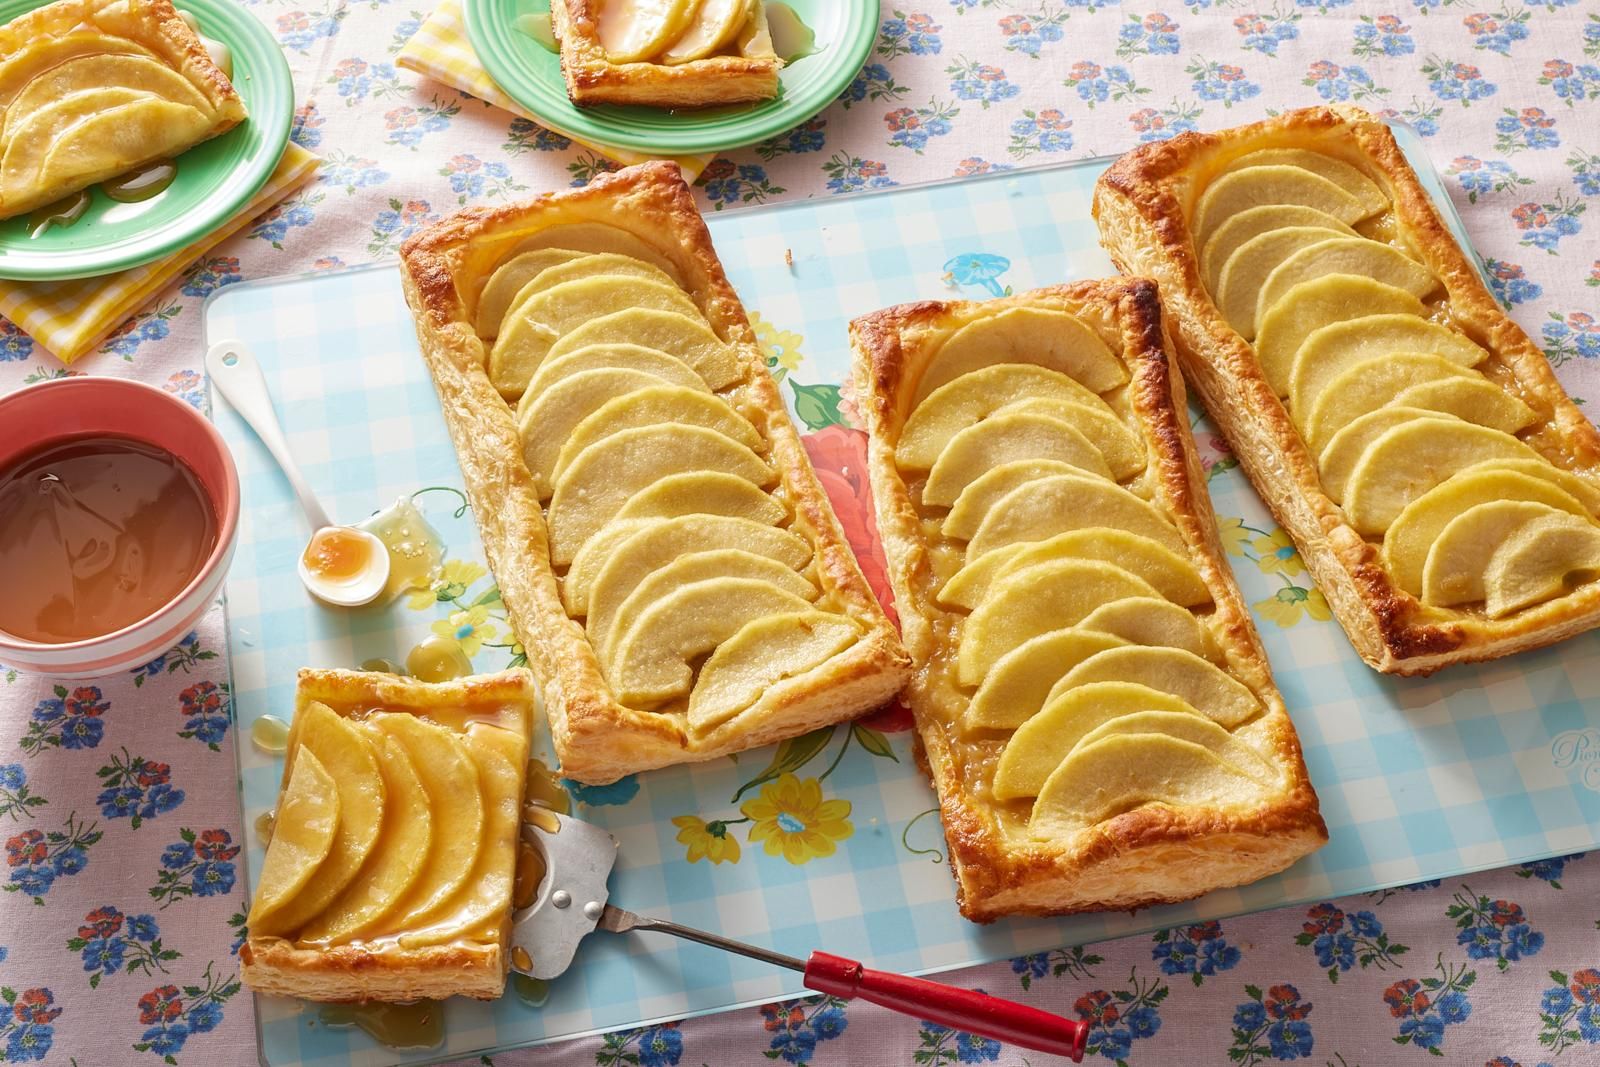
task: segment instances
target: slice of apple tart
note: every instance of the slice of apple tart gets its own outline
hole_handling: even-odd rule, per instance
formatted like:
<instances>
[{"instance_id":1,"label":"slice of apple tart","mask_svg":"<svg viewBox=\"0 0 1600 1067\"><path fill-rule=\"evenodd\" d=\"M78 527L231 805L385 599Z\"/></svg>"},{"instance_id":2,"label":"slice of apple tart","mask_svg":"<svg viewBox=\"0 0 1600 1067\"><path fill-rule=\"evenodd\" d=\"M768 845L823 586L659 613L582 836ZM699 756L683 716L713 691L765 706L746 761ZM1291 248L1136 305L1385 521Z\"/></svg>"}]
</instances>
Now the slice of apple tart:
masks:
<instances>
[{"instance_id":1,"label":"slice of apple tart","mask_svg":"<svg viewBox=\"0 0 1600 1067\"><path fill-rule=\"evenodd\" d=\"M587 186L512 207L465 211L410 239L402 250L403 274L426 360L438 388L491 567L541 685L564 775L601 784L635 771L738 752L855 716L890 699L905 681L909 662L888 619L865 583L772 381L738 299L725 277L676 165L654 162L602 177Z\"/></svg>"},{"instance_id":2,"label":"slice of apple tart","mask_svg":"<svg viewBox=\"0 0 1600 1067\"><path fill-rule=\"evenodd\" d=\"M907 692L939 798L963 915L983 922L1008 914L1055 914L1173 902L1277 872L1326 842L1326 834L1292 726L1217 540L1215 522L1189 437L1180 378L1169 368L1153 283L1133 280L1064 285L991 302L913 303L856 319L850 330L871 438L871 480L906 643L918 667Z\"/></svg>"},{"instance_id":3,"label":"slice of apple tart","mask_svg":"<svg viewBox=\"0 0 1600 1067\"><path fill-rule=\"evenodd\" d=\"M1104 243L1121 269L1157 279L1176 326L1175 343L1190 378L1251 479L1288 531L1361 657L1385 673L1424 674L1454 662L1483 660L1550 643L1600 623L1600 436L1561 388L1540 351L1500 308L1435 211L1386 126L1358 109L1304 110L1217 134L1190 134L1128 153L1101 178L1094 205Z\"/></svg>"},{"instance_id":4,"label":"slice of apple tart","mask_svg":"<svg viewBox=\"0 0 1600 1067\"><path fill-rule=\"evenodd\" d=\"M520 821L535 700L532 676L521 669L441 683L359 671L301 670L274 827L247 920L249 936L240 951L242 979L258 992L326 1001L371 1000L392 1001L465 995L487 1000L501 995L509 965L508 944Z\"/></svg>"}]
</instances>

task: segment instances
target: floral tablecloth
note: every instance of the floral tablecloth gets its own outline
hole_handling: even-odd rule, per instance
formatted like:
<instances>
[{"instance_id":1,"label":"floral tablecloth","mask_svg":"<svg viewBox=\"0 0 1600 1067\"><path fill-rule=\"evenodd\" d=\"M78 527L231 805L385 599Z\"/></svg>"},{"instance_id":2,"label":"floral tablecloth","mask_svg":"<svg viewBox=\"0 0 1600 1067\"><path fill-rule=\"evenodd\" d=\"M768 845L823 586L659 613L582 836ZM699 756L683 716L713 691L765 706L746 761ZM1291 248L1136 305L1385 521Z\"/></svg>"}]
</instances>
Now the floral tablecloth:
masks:
<instances>
[{"instance_id":1,"label":"floral tablecloth","mask_svg":"<svg viewBox=\"0 0 1600 1067\"><path fill-rule=\"evenodd\" d=\"M875 54L839 102L798 130L714 161L696 188L708 212L1108 153L1183 131L1243 122L1287 107L1342 100L1406 118L1421 132L1486 261L1499 297L1543 348L1576 397L1600 395L1600 236L1585 211L1600 198L1600 5L1569 0L1196 0L1120 6L1088 0L886 0ZM244 901L221 612L214 612L180 646L141 670L77 685L0 669L0 828L6 859L0 901L0 1061L93 1064L256 1062L250 1002L236 980ZM953 980L1092 1020L1091 1058L1130 1064L1250 1064L1301 1059L1345 1067L1408 1063L1562 1065L1600 1062L1600 858L1570 858L1010 961L953 975ZM609 162L527 122L396 67L394 57L426 15L407 0L276 0L249 5L284 45L301 101L293 137L327 161L319 179L217 250L74 369L148 380L202 406L199 303L212 290L238 281L388 258L415 229L459 207L585 181ZM1037 1063L1046 1058L864 1007L826 999L785 1003L493 1058L496 1064ZM0 389L67 373L0 320Z\"/></svg>"}]
</instances>

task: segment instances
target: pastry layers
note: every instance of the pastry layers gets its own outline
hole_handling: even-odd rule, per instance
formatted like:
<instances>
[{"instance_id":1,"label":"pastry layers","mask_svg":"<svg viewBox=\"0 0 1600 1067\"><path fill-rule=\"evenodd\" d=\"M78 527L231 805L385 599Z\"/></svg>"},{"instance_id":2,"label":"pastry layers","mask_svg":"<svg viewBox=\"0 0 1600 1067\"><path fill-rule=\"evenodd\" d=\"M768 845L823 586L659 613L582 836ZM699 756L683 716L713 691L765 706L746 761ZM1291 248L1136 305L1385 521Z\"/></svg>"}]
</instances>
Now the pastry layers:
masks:
<instances>
[{"instance_id":1,"label":"pastry layers","mask_svg":"<svg viewBox=\"0 0 1600 1067\"><path fill-rule=\"evenodd\" d=\"M203 44L167 0L59 0L0 25L0 219L18 215L154 161L176 155L235 126L246 118L246 109L225 73L213 62Z\"/></svg>"},{"instance_id":2,"label":"pastry layers","mask_svg":"<svg viewBox=\"0 0 1600 1067\"><path fill-rule=\"evenodd\" d=\"M1058 914L1174 902L1280 871L1327 840L1293 729L1236 585L1220 553L1213 516L1188 432L1181 381L1168 365L1154 284L1132 280L1078 283L987 302L926 302L887 309L852 322L855 370L869 424L871 479L906 645L918 667L907 691L939 800L963 915L981 922L1012 914Z\"/></svg>"},{"instance_id":3,"label":"pastry layers","mask_svg":"<svg viewBox=\"0 0 1600 1067\"><path fill-rule=\"evenodd\" d=\"M1423 675L1455 662L1484 660L1547 644L1600 624L1600 436L1561 388L1541 352L1501 309L1443 224L1386 126L1357 108L1315 108L1212 134L1188 134L1127 153L1101 179L1094 202L1103 242L1121 269L1159 282L1183 368L1251 479L1294 542L1360 656L1379 671Z\"/></svg>"},{"instance_id":4,"label":"pastry layers","mask_svg":"<svg viewBox=\"0 0 1600 1067\"><path fill-rule=\"evenodd\" d=\"M770 99L777 94L783 61L774 53L763 0L555 0L551 5L552 28L559 43L562 70L572 102L581 105L604 103L676 108L697 107Z\"/></svg>"},{"instance_id":5,"label":"pastry layers","mask_svg":"<svg viewBox=\"0 0 1600 1067\"><path fill-rule=\"evenodd\" d=\"M463 212L410 239L402 251L403 277L492 569L542 690L564 776L600 784L643 769L715 757L780 740L868 711L899 691L910 666L893 628L868 588L818 482L676 165L652 162L519 205Z\"/></svg>"},{"instance_id":6,"label":"pastry layers","mask_svg":"<svg viewBox=\"0 0 1600 1067\"><path fill-rule=\"evenodd\" d=\"M324 1001L436 999L460 994L489 1000L501 995L507 971L513 885L535 694L530 673L518 670L431 684L393 675L339 670L301 670L275 823L248 918L249 937L240 952L243 980L258 992Z\"/></svg>"}]
</instances>

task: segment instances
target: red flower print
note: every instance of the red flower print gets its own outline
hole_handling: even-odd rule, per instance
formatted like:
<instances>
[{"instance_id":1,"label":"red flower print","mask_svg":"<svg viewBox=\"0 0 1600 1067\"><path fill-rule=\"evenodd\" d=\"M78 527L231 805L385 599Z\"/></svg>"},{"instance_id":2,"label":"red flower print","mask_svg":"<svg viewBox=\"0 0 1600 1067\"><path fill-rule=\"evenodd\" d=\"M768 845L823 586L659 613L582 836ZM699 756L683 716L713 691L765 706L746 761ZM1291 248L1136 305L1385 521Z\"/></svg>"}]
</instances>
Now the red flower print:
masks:
<instances>
[{"instance_id":1,"label":"red flower print","mask_svg":"<svg viewBox=\"0 0 1600 1067\"><path fill-rule=\"evenodd\" d=\"M240 847L232 845L229 831L222 829L211 829L200 832L194 848L197 854L202 859L210 861L225 861L234 859L240 853Z\"/></svg>"},{"instance_id":2,"label":"red flower print","mask_svg":"<svg viewBox=\"0 0 1600 1067\"><path fill-rule=\"evenodd\" d=\"M13 1015L19 1023L47 1024L62 1014L62 1008L53 1006L53 994L46 988L33 988L25 991L19 996L13 1007Z\"/></svg>"},{"instance_id":3,"label":"red flower print","mask_svg":"<svg viewBox=\"0 0 1600 1067\"><path fill-rule=\"evenodd\" d=\"M1296 987L1290 984L1282 984L1269 987L1265 1002L1265 1006L1269 1014L1276 1019L1298 1020L1307 1017L1311 1010L1311 1004L1300 1002L1300 995Z\"/></svg>"},{"instance_id":4,"label":"red flower print","mask_svg":"<svg viewBox=\"0 0 1600 1067\"><path fill-rule=\"evenodd\" d=\"M1483 165L1481 160L1473 156L1460 156L1453 160L1452 167L1458 171L1473 171L1481 169Z\"/></svg>"},{"instance_id":5,"label":"red flower print","mask_svg":"<svg viewBox=\"0 0 1600 1067\"><path fill-rule=\"evenodd\" d=\"M79 926L78 935L83 939L108 938L118 933L123 926L124 916L117 908L103 906L88 913L85 919L85 925Z\"/></svg>"},{"instance_id":6,"label":"red flower print","mask_svg":"<svg viewBox=\"0 0 1600 1067\"><path fill-rule=\"evenodd\" d=\"M425 200L412 199L406 202L401 212L402 221L409 225L427 221L430 213L430 204Z\"/></svg>"},{"instance_id":7,"label":"red flower print","mask_svg":"<svg viewBox=\"0 0 1600 1067\"><path fill-rule=\"evenodd\" d=\"M1006 36L1031 33L1034 27L1030 19L1021 15L1012 15L1000 19L999 27Z\"/></svg>"},{"instance_id":8,"label":"red flower print","mask_svg":"<svg viewBox=\"0 0 1600 1067\"><path fill-rule=\"evenodd\" d=\"M1482 13L1475 13L1466 17L1463 21L1469 32L1475 35L1495 32L1499 27L1498 22L1490 15Z\"/></svg>"},{"instance_id":9,"label":"red flower print","mask_svg":"<svg viewBox=\"0 0 1600 1067\"><path fill-rule=\"evenodd\" d=\"M1569 62L1557 59L1552 59L1545 62L1542 73L1544 77L1553 80L1569 77L1574 71L1573 65Z\"/></svg>"},{"instance_id":10,"label":"red flower print","mask_svg":"<svg viewBox=\"0 0 1600 1067\"><path fill-rule=\"evenodd\" d=\"M1402 1018L1411 1015L1421 1016L1425 1013L1430 1003L1430 999L1419 982L1413 979L1404 979L1389 986L1383 993L1383 999L1389 1006L1392 1016Z\"/></svg>"},{"instance_id":11,"label":"red flower print","mask_svg":"<svg viewBox=\"0 0 1600 1067\"><path fill-rule=\"evenodd\" d=\"M1073 65L1069 72L1068 79L1072 81L1089 81L1099 78L1102 73L1102 66L1089 61L1079 61Z\"/></svg>"},{"instance_id":12,"label":"red flower print","mask_svg":"<svg viewBox=\"0 0 1600 1067\"><path fill-rule=\"evenodd\" d=\"M1512 217L1520 230L1527 230L1531 228L1541 228L1548 225L1548 217L1539 204L1532 202L1528 202L1520 205L1513 210Z\"/></svg>"},{"instance_id":13,"label":"red flower print","mask_svg":"<svg viewBox=\"0 0 1600 1067\"><path fill-rule=\"evenodd\" d=\"M140 761L135 777L138 784L147 788L159 784L170 782L170 765L165 763L152 761Z\"/></svg>"},{"instance_id":14,"label":"red flower print","mask_svg":"<svg viewBox=\"0 0 1600 1067\"><path fill-rule=\"evenodd\" d=\"M1574 331L1586 333L1593 332L1596 328L1595 318L1587 312L1572 312L1567 317L1567 323Z\"/></svg>"},{"instance_id":15,"label":"red flower print","mask_svg":"<svg viewBox=\"0 0 1600 1067\"><path fill-rule=\"evenodd\" d=\"M1145 30L1150 33L1170 32L1178 30L1178 26L1171 21L1169 17L1162 13L1152 13L1144 17L1142 25Z\"/></svg>"},{"instance_id":16,"label":"red flower print","mask_svg":"<svg viewBox=\"0 0 1600 1067\"><path fill-rule=\"evenodd\" d=\"M1520 905L1503 900L1495 900L1491 906L1489 916L1493 923L1501 928L1526 921L1525 915Z\"/></svg>"},{"instance_id":17,"label":"red flower print","mask_svg":"<svg viewBox=\"0 0 1600 1067\"><path fill-rule=\"evenodd\" d=\"M911 14L906 17L905 21L909 30L913 32L925 32L939 29L928 14Z\"/></svg>"},{"instance_id":18,"label":"red flower print","mask_svg":"<svg viewBox=\"0 0 1600 1067\"><path fill-rule=\"evenodd\" d=\"M975 73L980 80L997 81L1003 81L1005 78L1005 72L1000 68L988 65L979 65L976 69Z\"/></svg>"},{"instance_id":19,"label":"red flower print","mask_svg":"<svg viewBox=\"0 0 1600 1067\"><path fill-rule=\"evenodd\" d=\"M1453 75L1457 80L1468 81L1478 80L1481 76L1481 72L1476 66L1458 63L1453 65Z\"/></svg>"},{"instance_id":20,"label":"red flower print","mask_svg":"<svg viewBox=\"0 0 1600 1067\"><path fill-rule=\"evenodd\" d=\"M961 177L970 176L986 173L990 170L990 164L978 157L969 157L959 162L955 171L955 176Z\"/></svg>"},{"instance_id":21,"label":"red flower print","mask_svg":"<svg viewBox=\"0 0 1600 1067\"><path fill-rule=\"evenodd\" d=\"M898 108L886 114L884 120L886 127L891 131L913 129L919 126L921 121L914 110L909 108Z\"/></svg>"},{"instance_id":22,"label":"red flower print","mask_svg":"<svg viewBox=\"0 0 1600 1067\"><path fill-rule=\"evenodd\" d=\"M103 714L109 705L102 700L102 693L99 687L76 687L65 702L68 713L74 715L97 717Z\"/></svg>"},{"instance_id":23,"label":"red flower print","mask_svg":"<svg viewBox=\"0 0 1600 1067\"><path fill-rule=\"evenodd\" d=\"M390 130L405 129L415 126L419 121L415 109L408 107L398 107L385 113L386 128Z\"/></svg>"},{"instance_id":24,"label":"red flower print","mask_svg":"<svg viewBox=\"0 0 1600 1067\"><path fill-rule=\"evenodd\" d=\"M1308 910L1307 915L1309 921L1303 924L1303 931L1310 935L1330 934L1338 932L1344 926L1344 912L1332 903L1321 903Z\"/></svg>"},{"instance_id":25,"label":"red flower print","mask_svg":"<svg viewBox=\"0 0 1600 1067\"><path fill-rule=\"evenodd\" d=\"M1308 71L1308 77L1317 80L1328 80L1338 78L1341 67L1323 59L1312 64Z\"/></svg>"},{"instance_id":26,"label":"red flower print","mask_svg":"<svg viewBox=\"0 0 1600 1067\"><path fill-rule=\"evenodd\" d=\"M357 58L349 58L339 61L332 75L337 79L341 79L358 77L366 72L368 65L364 60Z\"/></svg>"},{"instance_id":27,"label":"red flower print","mask_svg":"<svg viewBox=\"0 0 1600 1067\"><path fill-rule=\"evenodd\" d=\"M1037 113L1035 121L1040 130L1063 130L1071 127L1071 122L1065 119L1064 113L1057 109L1046 109Z\"/></svg>"},{"instance_id":28,"label":"red flower print","mask_svg":"<svg viewBox=\"0 0 1600 1067\"><path fill-rule=\"evenodd\" d=\"M14 867L44 862L48 855L48 846L41 830L31 829L8 839L6 843L8 865Z\"/></svg>"},{"instance_id":29,"label":"red flower print","mask_svg":"<svg viewBox=\"0 0 1600 1067\"><path fill-rule=\"evenodd\" d=\"M280 15L277 20L277 25L280 33L286 33L297 30L307 29L311 23L309 17L306 13L298 11Z\"/></svg>"},{"instance_id":30,"label":"red flower print","mask_svg":"<svg viewBox=\"0 0 1600 1067\"><path fill-rule=\"evenodd\" d=\"M1555 118L1548 117L1544 109L1536 107L1523 108L1519 115L1519 121L1523 126L1531 128L1549 128L1555 125Z\"/></svg>"},{"instance_id":31,"label":"red flower print","mask_svg":"<svg viewBox=\"0 0 1600 1067\"><path fill-rule=\"evenodd\" d=\"M705 167L701 174L700 180L701 184L729 177L736 173L736 165L730 160L723 157L718 157Z\"/></svg>"},{"instance_id":32,"label":"red flower print","mask_svg":"<svg viewBox=\"0 0 1600 1067\"><path fill-rule=\"evenodd\" d=\"M1381 33L1404 33L1410 29L1395 15L1382 15L1377 17L1376 24Z\"/></svg>"},{"instance_id":33,"label":"red flower print","mask_svg":"<svg viewBox=\"0 0 1600 1067\"><path fill-rule=\"evenodd\" d=\"M1196 942L1215 939L1221 935L1220 923L1216 921L1209 921L1188 927L1185 932L1190 940Z\"/></svg>"},{"instance_id":34,"label":"red flower print","mask_svg":"<svg viewBox=\"0 0 1600 1067\"><path fill-rule=\"evenodd\" d=\"M1573 973L1569 988L1575 999L1584 1003L1600 1003L1600 971L1593 968L1586 968Z\"/></svg>"},{"instance_id":35,"label":"red flower print","mask_svg":"<svg viewBox=\"0 0 1600 1067\"><path fill-rule=\"evenodd\" d=\"M1165 125L1165 119L1153 108L1144 108L1130 114L1129 120L1137 132L1146 132L1163 129Z\"/></svg>"},{"instance_id":36,"label":"red flower print","mask_svg":"<svg viewBox=\"0 0 1600 1067\"><path fill-rule=\"evenodd\" d=\"M1266 32L1266 22L1257 15L1252 14L1236 17L1233 24L1241 35L1261 34Z\"/></svg>"},{"instance_id":37,"label":"red flower print","mask_svg":"<svg viewBox=\"0 0 1600 1067\"><path fill-rule=\"evenodd\" d=\"M180 714L186 717L197 715L216 715L221 713L222 699L220 691L214 682L207 680L196 683L179 694Z\"/></svg>"},{"instance_id":38,"label":"red flower print","mask_svg":"<svg viewBox=\"0 0 1600 1067\"><path fill-rule=\"evenodd\" d=\"M764 1027L770 1032L801 1027L805 1022L804 1009L797 1005L766 1004L759 1009L765 1018Z\"/></svg>"},{"instance_id":39,"label":"red flower print","mask_svg":"<svg viewBox=\"0 0 1600 1067\"><path fill-rule=\"evenodd\" d=\"M145 1024L154 1024L174 1019L181 1015L183 1011L178 988L173 985L163 985L140 997L137 1003L140 1010L140 1021Z\"/></svg>"},{"instance_id":40,"label":"red flower print","mask_svg":"<svg viewBox=\"0 0 1600 1067\"><path fill-rule=\"evenodd\" d=\"M1230 81L1239 80L1244 77L1244 72L1241 67L1235 65L1225 64L1220 64L1217 68L1217 73L1219 78L1224 81Z\"/></svg>"},{"instance_id":41,"label":"red flower print","mask_svg":"<svg viewBox=\"0 0 1600 1067\"><path fill-rule=\"evenodd\" d=\"M1079 997L1073 1004L1073 1010L1081 1019L1108 1028L1115 1024L1120 1017L1120 1011L1108 992L1097 990Z\"/></svg>"}]
</instances>

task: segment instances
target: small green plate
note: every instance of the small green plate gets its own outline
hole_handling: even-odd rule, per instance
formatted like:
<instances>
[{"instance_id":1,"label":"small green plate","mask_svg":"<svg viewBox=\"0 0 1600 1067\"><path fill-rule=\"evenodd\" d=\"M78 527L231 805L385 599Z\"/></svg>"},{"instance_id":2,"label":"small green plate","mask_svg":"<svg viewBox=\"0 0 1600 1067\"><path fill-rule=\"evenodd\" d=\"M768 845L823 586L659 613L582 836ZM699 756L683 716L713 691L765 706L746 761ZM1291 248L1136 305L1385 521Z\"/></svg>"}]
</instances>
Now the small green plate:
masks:
<instances>
[{"instance_id":1,"label":"small green plate","mask_svg":"<svg viewBox=\"0 0 1600 1067\"><path fill-rule=\"evenodd\" d=\"M26 215L0 222L0 279L53 280L102 275L146 264L184 248L225 222L260 189L273 172L287 144L294 111L294 92L288 64L276 41L256 17L233 0L178 0L176 7L193 13L206 34L228 45L234 59L233 83L249 111L249 119L227 133L188 150L178 160L178 175L164 192L143 202L124 204L109 199L97 188L87 212L71 227L52 227L30 239ZM0 0L0 23L43 5L40 0Z\"/></svg>"},{"instance_id":2,"label":"small green plate","mask_svg":"<svg viewBox=\"0 0 1600 1067\"><path fill-rule=\"evenodd\" d=\"M599 105L580 109L569 101L558 57L515 26L518 15L549 10L544 0L464 0L467 35L487 73L512 100L560 133L645 154L692 155L738 147L769 138L803 123L832 103L854 78L871 50L881 13L877 0L788 0L789 5L815 35L816 53L795 60L780 73L780 94L773 100L735 107L677 111L631 106Z\"/></svg>"}]
</instances>

